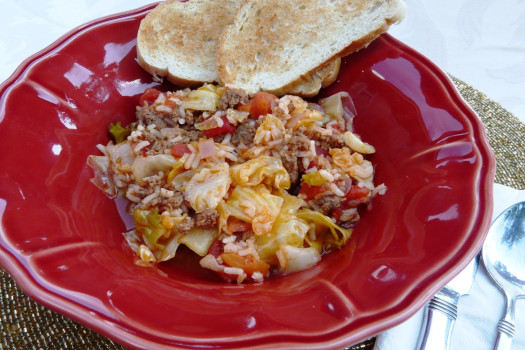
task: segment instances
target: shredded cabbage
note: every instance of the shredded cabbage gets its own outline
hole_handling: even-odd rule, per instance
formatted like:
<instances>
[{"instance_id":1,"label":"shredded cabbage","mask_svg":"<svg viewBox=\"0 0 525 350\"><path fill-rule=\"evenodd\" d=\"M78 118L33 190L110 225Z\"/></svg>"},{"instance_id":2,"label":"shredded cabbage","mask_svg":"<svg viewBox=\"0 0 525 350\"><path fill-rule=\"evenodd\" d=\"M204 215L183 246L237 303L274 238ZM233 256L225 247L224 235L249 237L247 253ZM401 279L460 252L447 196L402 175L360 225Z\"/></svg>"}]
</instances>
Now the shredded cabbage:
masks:
<instances>
[{"instance_id":1,"label":"shredded cabbage","mask_svg":"<svg viewBox=\"0 0 525 350\"><path fill-rule=\"evenodd\" d=\"M359 152L365 154L370 154L375 153L375 148L369 144L365 142L363 142L359 136L355 134L350 131L346 131L343 135L342 134L343 140L348 147L349 147L354 151Z\"/></svg>"},{"instance_id":2,"label":"shredded cabbage","mask_svg":"<svg viewBox=\"0 0 525 350\"><path fill-rule=\"evenodd\" d=\"M344 147L342 148L336 148L330 149L329 153L332 157L333 163L339 167L343 171L346 173L350 173L355 162L350 152L349 148Z\"/></svg>"},{"instance_id":3,"label":"shredded cabbage","mask_svg":"<svg viewBox=\"0 0 525 350\"><path fill-rule=\"evenodd\" d=\"M284 167L281 160L278 158L264 155L240 164L235 165L230 168L230 173L233 183L237 186L255 186L260 184L264 184L269 187L279 190L284 190L290 188L290 178L288 173Z\"/></svg>"},{"instance_id":4,"label":"shredded cabbage","mask_svg":"<svg viewBox=\"0 0 525 350\"><path fill-rule=\"evenodd\" d=\"M310 247L296 247L288 245L284 245L280 248L278 256L279 256L280 270L283 273L291 273L304 270L316 264L321 260L321 256L319 252L314 248Z\"/></svg>"},{"instance_id":5,"label":"shredded cabbage","mask_svg":"<svg viewBox=\"0 0 525 350\"><path fill-rule=\"evenodd\" d=\"M160 171L164 172L169 170L173 168L173 165L177 163L177 159L170 155L166 154L161 154L157 155L152 155L144 157L140 156L136 158L133 162L131 167L136 180L140 182L143 178L157 174Z\"/></svg>"},{"instance_id":6,"label":"shredded cabbage","mask_svg":"<svg viewBox=\"0 0 525 350\"><path fill-rule=\"evenodd\" d=\"M327 113L337 118L341 118L342 119L344 111L343 107L342 98L343 97L349 96L349 94L345 92L340 92L323 99L319 100L318 103Z\"/></svg>"},{"instance_id":7,"label":"shredded cabbage","mask_svg":"<svg viewBox=\"0 0 525 350\"><path fill-rule=\"evenodd\" d=\"M248 118L249 114L249 112L240 111L232 109L228 109L226 115L227 118L229 122L233 125L237 125L243 122Z\"/></svg>"},{"instance_id":8,"label":"shredded cabbage","mask_svg":"<svg viewBox=\"0 0 525 350\"><path fill-rule=\"evenodd\" d=\"M137 234L142 237L148 246L153 249L161 251L164 249L165 245L158 241L163 237L166 238L170 237L171 231L162 224L162 215L155 210L150 211L146 210L136 209L133 213L133 220L135 224Z\"/></svg>"},{"instance_id":9,"label":"shredded cabbage","mask_svg":"<svg viewBox=\"0 0 525 350\"><path fill-rule=\"evenodd\" d=\"M171 171L168 175L168 179L172 178L169 182L177 189L183 192L184 192L188 183L199 170L197 169L193 169L185 170L184 168L182 169L177 168L175 171L172 169L173 172L174 171L173 175L175 175L170 177ZM174 167L176 166L175 164Z\"/></svg>"},{"instance_id":10,"label":"shredded cabbage","mask_svg":"<svg viewBox=\"0 0 525 350\"><path fill-rule=\"evenodd\" d=\"M115 145L110 143L106 146L105 151L109 159L110 163L113 167L118 167L122 164L130 164L134 161L135 157L130 145L129 142L123 142Z\"/></svg>"},{"instance_id":11,"label":"shredded cabbage","mask_svg":"<svg viewBox=\"0 0 525 350\"><path fill-rule=\"evenodd\" d=\"M258 252L261 259L270 264L277 265L277 258L276 253L280 248L284 244L297 247L302 247L304 243L304 239L309 229L309 225L303 220L296 217L296 213L303 203L302 199L285 193L284 200L280 212L273 225L271 232L263 235L256 236L256 241L258 248Z\"/></svg>"},{"instance_id":12,"label":"shredded cabbage","mask_svg":"<svg viewBox=\"0 0 525 350\"><path fill-rule=\"evenodd\" d=\"M180 237L179 243L185 245L200 256L205 256L207 253L211 245L217 236L218 232L216 228L211 229L207 229L198 227L191 228L191 230Z\"/></svg>"},{"instance_id":13,"label":"shredded cabbage","mask_svg":"<svg viewBox=\"0 0 525 350\"><path fill-rule=\"evenodd\" d=\"M254 142L257 144L262 144L270 142L270 141L279 140L283 138L286 132L285 126L281 120L273 115L268 114L264 118L261 124L257 129L254 138Z\"/></svg>"},{"instance_id":14,"label":"shredded cabbage","mask_svg":"<svg viewBox=\"0 0 525 350\"><path fill-rule=\"evenodd\" d=\"M218 205L216 209L219 215L218 224L218 231L221 232L226 232L227 234L231 234L231 232L227 231L227 221L231 214L231 209L230 211L229 207L224 200L221 200Z\"/></svg>"},{"instance_id":15,"label":"shredded cabbage","mask_svg":"<svg viewBox=\"0 0 525 350\"><path fill-rule=\"evenodd\" d=\"M325 176L324 178L318 170L317 172L313 172L305 174L302 175L302 179L310 186L321 186L327 182L329 182L329 181Z\"/></svg>"},{"instance_id":16,"label":"shredded cabbage","mask_svg":"<svg viewBox=\"0 0 525 350\"><path fill-rule=\"evenodd\" d=\"M201 130L202 131L214 129L222 126L223 121L222 118L223 114L222 112L218 112L206 119L202 122L198 123L195 123L194 126L197 130Z\"/></svg>"},{"instance_id":17,"label":"shredded cabbage","mask_svg":"<svg viewBox=\"0 0 525 350\"><path fill-rule=\"evenodd\" d=\"M353 118L356 114L355 106L350 95L346 92L340 92L323 99L319 100L318 103L327 113L333 116L339 120L345 120L350 122L350 127Z\"/></svg>"},{"instance_id":18,"label":"shredded cabbage","mask_svg":"<svg viewBox=\"0 0 525 350\"><path fill-rule=\"evenodd\" d=\"M105 192L108 196L112 198L117 195L117 190L114 183L112 173L110 169L109 158L106 156L98 156L90 155L88 158L88 165L92 168L94 172L94 176L91 180L92 183L96 185L96 187Z\"/></svg>"},{"instance_id":19,"label":"shredded cabbage","mask_svg":"<svg viewBox=\"0 0 525 350\"><path fill-rule=\"evenodd\" d=\"M298 122L294 125L293 130L295 130L301 126L305 126L312 123L323 120L323 116L319 111L313 110L308 110Z\"/></svg>"},{"instance_id":20,"label":"shredded cabbage","mask_svg":"<svg viewBox=\"0 0 525 350\"><path fill-rule=\"evenodd\" d=\"M175 255L178 248L180 244L179 241L181 235L180 233L176 233L169 239L168 240L163 250L160 252L158 260L161 261L166 261L171 259L176 256Z\"/></svg>"},{"instance_id":21,"label":"shredded cabbage","mask_svg":"<svg viewBox=\"0 0 525 350\"><path fill-rule=\"evenodd\" d=\"M360 153L350 153L349 148L345 147L340 149L336 148L329 150L333 163L343 171L358 181L358 183L372 190L374 188L373 181L374 169L371 162L364 159Z\"/></svg>"},{"instance_id":22,"label":"shredded cabbage","mask_svg":"<svg viewBox=\"0 0 525 350\"><path fill-rule=\"evenodd\" d=\"M308 223L315 224L316 230L316 235L318 239L323 239L323 247L329 249L333 246L339 248L346 243L351 236L353 230L344 228L336 224L327 216L319 212L308 209L301 209L297 211L296 216ZM327 236L323 235L326 231L328 228L332 236ZM319 233L323 237L318 237Z\"/></svg>"},{"instance_id":23,"label":"shredded cabbage","mask_svg":"<svg viewBox=\"0 0 525 350\"><path fill-rule=\"evenodd\" d=\"M216 111L223 91L223 89L213 85L204 85L204 86L196 90L191 91L181 104L182 108L203 111Z\"/></svg>"},{"instance_id":24,"label":"shredded cabbage","mask_svg":"<svg viewBox=\"0 0 525 350\"><path fill-rule=\"evenodd\" d=\"M176 226L168 224L165 219L168 218L176 221L180 218L170 218L169 216L160 214L155 210L152 211L136 209L133 213L133 219L136 227L135 231L128 232L125 236L130 246L146 261L164 261L173 258L179 245L183 244L193 251L201 256L205 256L218 233L217 229L207 229L195 227L183 234L177 231ZM137 245L138 237L142 237L146 245Z\"/></svg>"},{"instance_id":25,"label":"shredded cabbage","mask_svg":"<svg viewBox=\"0 0 525 350\"><path fill-rule=\"evenodd\" d=\"M201 212L207 209L215 209L219 203L228 191L231 181L229 173L229 165L226 163L222 163L211 168L203 168L190 179L185 188L185 197L196 212Z\"/></svg>"},{"instance_id":26,"label":"shredded cabbage","mask_svg":"<svg viewBox=\"0 0 525 350\"><path fill-rule=\"evenodd\" d=\"M172 169L168 172L167 182L170 183L174 180L176 176L184 172L185 172L184 163L185 165L185 159L181 158L179 158L176 163L172 164Z\"/></svg>"},{"instance_id":27,"label":"shredded cabbage","mask_svg":"<svg viewBox=\"0 0 525 350\"><path fill-rule=\"evenodd\" d=\"M279 213L283 202L283 197L274 195L263 185L259 185L254 187L247 187L239 186L235 187L226 203L230 212L230 215L244 221L252 223L252 228L256 236L271 232L273 224Z\"/></svg>"}]
</instances>

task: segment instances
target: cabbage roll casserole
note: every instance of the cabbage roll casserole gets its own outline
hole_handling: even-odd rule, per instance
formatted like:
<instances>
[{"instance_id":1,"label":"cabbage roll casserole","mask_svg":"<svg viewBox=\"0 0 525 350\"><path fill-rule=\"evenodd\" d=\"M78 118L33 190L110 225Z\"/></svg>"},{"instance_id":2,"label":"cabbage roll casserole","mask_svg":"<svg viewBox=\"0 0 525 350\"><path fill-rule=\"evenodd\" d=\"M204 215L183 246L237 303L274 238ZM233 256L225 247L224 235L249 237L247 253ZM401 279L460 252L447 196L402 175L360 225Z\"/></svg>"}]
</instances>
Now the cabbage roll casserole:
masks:
<instances>
[{"instance_id":1,"label":"cabbage roll casserole","mask_svg":"<svg viewBox=\"0 0 525 350\"><path fill-rule=\"evenodd\" d=\"M154 265L174 258L181 244L199 255L202 268L208 269L225 281L234 283L261 282L273 274L287 274L306 269L316 264L326 252L341 248L349 239L362 211L370 208L372 199L386 191L384 184L374 186L374 166L366 158L376 150L353 132L352 121L355 115L350 95L341 92L313 103L292 95L278 97L262 91L251 96L239 89L208 84L194 90L184 89L170 93L149 87L142 95L136 110L137 121L128 126L117 123L109 125L111 140L107 145L97 145L102 154L89 156L88 163L94 172L93 183L110 197L124 196L129 202L128 209L135 226L133 230L123 233L139 264Z\"/></svg>"}]
</instances>

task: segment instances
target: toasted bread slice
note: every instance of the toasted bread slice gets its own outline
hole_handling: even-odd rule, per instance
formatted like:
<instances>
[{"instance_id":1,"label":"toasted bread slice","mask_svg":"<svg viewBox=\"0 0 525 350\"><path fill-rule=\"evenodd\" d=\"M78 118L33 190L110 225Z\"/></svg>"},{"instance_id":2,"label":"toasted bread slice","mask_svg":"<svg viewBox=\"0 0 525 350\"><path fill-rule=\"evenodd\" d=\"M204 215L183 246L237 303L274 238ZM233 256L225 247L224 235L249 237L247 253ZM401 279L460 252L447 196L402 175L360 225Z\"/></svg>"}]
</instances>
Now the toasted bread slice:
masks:
<instances>
[{"instance_id":1,"label":"toasted bread slice","mask_svg":"<svg viewBox=\"0 0 525 350\"><path fill-rule=\"evenodd\" d=\"M216 71L216 46L217 40L223 28L232 22L240 0L229 0L217 1L195 0L184 2L177 0L166 0L153 9L142 21L139 28L137 38L137 58L139 65L151 74L158 77L165 77L174 84L184 86L194 86L199 84L217 82L219 78Z\"/></svg>"},{"instance_id":2,"label":"toasted bread slice","mask_svg":"<svg viewBox=\"0 0 525 350\"><path fill-rule=\"evenodd\" d=\"M235 13L241 0L217 1L192 0L185 2L177 0L168 0L161 3L147 15L140 25L137 37L137 60L139 65L155 77L164 78L177 85L186 86L194 86L206 83L220 82L216 69L216 42L220 34L226 25L233 23ZM322 86L327 86L335 80L339 71L340 61L334 59L327 67L314 73L308 77L302 77L285 88L281 89L280 94L292 93L303 96L315 96Z\"/></svg>"},{"instance_id":3,"label":"toasted bread slice","mask_svg":"<svg viewBox=\"0 0 525 350\"><path fill-rule=\"evenodd\" d=\"M404 0L266 0L242 0L233 24L226 27L218 40L217 72L222 82L242 88L251 93L261 90L278 93L283 89L293 89L295 84L304 76L307 80L316 71L323 68L327 63L363 48L389 28L391 24L402 20L405 14L405 5Z\"/></svg>"}]
</instances>

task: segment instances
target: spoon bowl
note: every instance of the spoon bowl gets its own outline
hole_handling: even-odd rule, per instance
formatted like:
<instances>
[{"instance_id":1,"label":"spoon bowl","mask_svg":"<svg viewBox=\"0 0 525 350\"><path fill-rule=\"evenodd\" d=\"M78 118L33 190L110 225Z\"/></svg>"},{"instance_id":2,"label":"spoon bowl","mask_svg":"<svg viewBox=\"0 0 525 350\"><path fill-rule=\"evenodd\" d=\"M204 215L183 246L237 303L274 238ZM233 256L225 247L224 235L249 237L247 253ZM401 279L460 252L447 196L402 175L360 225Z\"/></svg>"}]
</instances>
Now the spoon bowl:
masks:
<instances>
[{"instance_id":1,"label":"spoon bowl","mask_svg":"<svg viewBox=\"0 0 525 350\"><path fill-rule=\"evenodd\" d=\"M483 262L491 278L498 287L504 293L506 305L504 315L498 325L498 335L494 349L501 350L506 350L510 349L513 336L515 332L514 320L515 316L515 305L516 299L525 297L525 202L520 202L510 207L497 217L490 229L482 250L482 256Z\"/></svg>"}]
</instances>

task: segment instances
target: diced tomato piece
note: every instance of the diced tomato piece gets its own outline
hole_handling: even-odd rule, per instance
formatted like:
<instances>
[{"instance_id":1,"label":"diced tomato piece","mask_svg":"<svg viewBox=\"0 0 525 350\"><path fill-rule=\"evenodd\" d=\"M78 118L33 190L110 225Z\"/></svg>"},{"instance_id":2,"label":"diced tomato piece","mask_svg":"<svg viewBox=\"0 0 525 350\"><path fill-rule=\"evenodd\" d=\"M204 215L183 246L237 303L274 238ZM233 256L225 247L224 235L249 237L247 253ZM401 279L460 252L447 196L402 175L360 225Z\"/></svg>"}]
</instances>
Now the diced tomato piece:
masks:
<instances>
[{"instance_id":1,"label":"diced tomato piece","mask_svg":"<svg viewBox=\"0 0 525 350\"><path fill-rule=\"evenodd\" d=\"M334 209L330 212L330 216L331 216L337 220L340 220L344 210L352 208L356 208L359 204L364 203L367 201L370 190L366 188L361 187L354 185L352 185L349 190L345 197L344 202L338 207Z\"/></svg>"},{"instance_id":2,"label":"diced tomato piece","mask_svg":"<svg viewBox=\"0 0 525 350\"><path fill-rule=\"evenodd\" d=\"M244 104L240 104L237 106L237 110L239 111L246 112L250 112L250 111L252 104L252 99Z\"/></svg>"},{"instance_id":3,"label":"diced tomato piece","mask_svg":"<svg viewBox=\"0 0 525 350\"><path fill-rule=\"evenodd\" d=\"M216 258L218 258L223 252L223 248L222 243L219 239L215 239L213 243L211 245L208 251L208 254L210 254ZM231 283L235 282L235 279L230 275L220 271L213 271L215 275L216 275L222 280L227 283Z\"/></svg>"},{"instance_id":4,"label":"diced tomato piece","mask_svg":"<svg viewBox=\"0 0 525 350\"><path fill-rule=\"evenodd\" d=\"M177 102L175 100L171 99L166 99L164 103L166 106L172 109L174 109L178 107Z\"/></svg>"},{"instance_id":5,"label":"diced tomato piece","mask_svg":"<svg viewBox=\"0 0 525 350\"><path fill-rule=\"evenodd\" d=\"M185 144L175 144L171 149L171 155L175 157L176 158L181 158L184 154L189 153L191 153L191 151L189 147Z\"/></svg>"},{"instance_id":6,"label":"diced tomato piece","mask_svg":"<svg viewBox=\"0 0 525 350\"><path fill-rule=\"evenodd\" d=\"M139 102L140 106L144 106L145 101L146 102L148 106L152 105L156 100L161 93L162 95L162 92L154 88L147 88L141 96Z\"/></svg>"},{"instance_id":7,"label":"diced tomato piece","mask_svg":"<svg viewBox=\"0 0 525 350\"><path fill-rule=\"evenodd\" d=\"M242 268L249 277L255 272L259 272L266 276L269 270L270 265L263 261L254 257L253 255L249 254L241 257L238 253L226 252L220 255L224 263L231 267Z\"/></svg>"},{"instance_id":8,"label":"diced tomato piece","mask_svg":"<svg viewBox=\"0 0 525 350\"><path fill-rule=\"evenodd\" d=\"M321 147L317 146L315 146L316 154L319 155L323 155L327 156L329 155L329 151ZM312 162L311 163L312 165Z\"/></svg>"},{"instance_id":9,"label":"diced tomato piece","mask_svg":"<svg viewBox=\"0 0 525 350\"><path fill-rule=\"evenodd\" d=\"M261 115L265 115L272 112L272 103L278 98L274 95L266 92L261 91L254 94L253 98L251 102L250 112L250 116L255 119Z\"/></svg>"},{"instance_id":10,"label":"diced tomato piece","mask_svg":"<svg viewBox=\"0 0 525 350\"><path fill-rule=\"evenodd\" d=\"M235 218L232 218L232 217L228 219L227 230L232 233L239 232L244 232L252 230L252 224Z\"/></svg>"},{"instance_id":11,"label":"diced tomato piece","mask_svg":"<svg viewBox=\"0 0 525 350\"><path fill-rule=\"evenodd\" d=\"M306 197L305 200L309 200L313 199L317 195L325 191L326 190L324 186L309 186L306 182L302 182L300 187L299 194L303 194Z\"/></svg>"},{"instance_id":12,"label":"diced tomato piece","mask_svg":"<svg viewBox=\"0 0 525 350\"><path fill-rule=\"evenodd\" d=\"M223 124L221 127L205 130L203 130L203 133L209 138L229 133L231 133L235 132L236 128L234 125L229 122L226 116L222 116Z\"/></svg>"},{"instance_id":13,"label":"diced tomato piece","mask_svg":"<svg viewBox=\"0 0 525 350\"><path fill-rule=\"evenodd\" d=\"M341 134L343 133L341 129L341 126L339 124L335 124L335 122L332 126L332 127L334 134Z\"/></svg>"},{"instance_id":14,"label":"diced tomato piece","mask_svg":"<svg viewBox=\"0 0 525 350\"><path fill-rule=\"evenodd\" d=\"M356 185L352 185L349 190L345 197L346 197L347 200L352 200L350 201L356 200L360 200L367 197L369 195L370 191L368 188L362 187Z\"/></svg>"},{"instance_id":15,"label":"diced tomato piece","mask_svg":"<svg viewBox=\"0 0 525 350\"><path fill-rule=\"evenodd\" d=\"M330 212L330 216L334 218L338 221L339 221L343 213L343 209L341 207L337 207Z\"/></svg>"},{"instance_id":16,"label":"diced tomato piece","mask_svg":"<svg viewBox=\"0 0 525 350\"><path fill-rule=\"evenodd\" d=\"M342 215L342 211L348 209L352 208L356 208L359 204L366 203L368 199L369 193L370 195L370 190L366 188L360 187L356 185L352 185L349 190L345 197L344 202L336 209L332 210L331 214L335 219L339 220L340 216Z\"/></svg>"},{"instance_id":17,"label":"diced tomato piece","mask_svg":"<svg viewBox=\"0 0 525 350\"><path fill-rule=\"evenodd\" d=\"M222 244L218 239L215 239L213 243L211 245L208 251L208 254L210 254L214 256L216 258L220 256L223 251Z\"/></svg>"}]
</instances>

